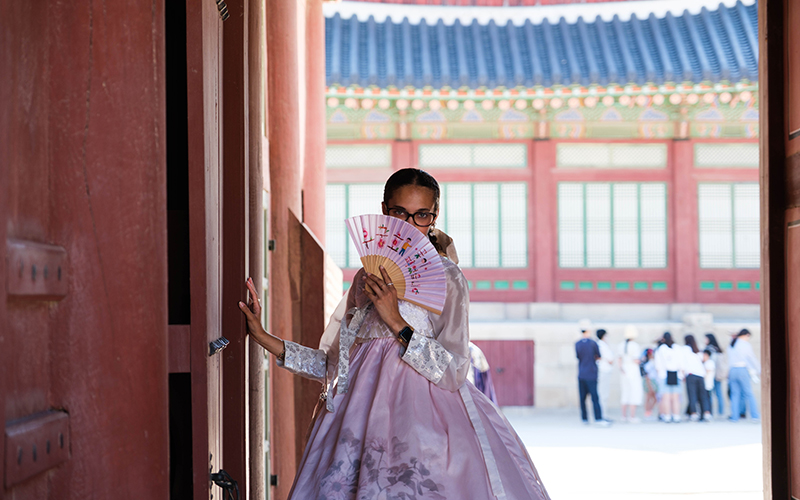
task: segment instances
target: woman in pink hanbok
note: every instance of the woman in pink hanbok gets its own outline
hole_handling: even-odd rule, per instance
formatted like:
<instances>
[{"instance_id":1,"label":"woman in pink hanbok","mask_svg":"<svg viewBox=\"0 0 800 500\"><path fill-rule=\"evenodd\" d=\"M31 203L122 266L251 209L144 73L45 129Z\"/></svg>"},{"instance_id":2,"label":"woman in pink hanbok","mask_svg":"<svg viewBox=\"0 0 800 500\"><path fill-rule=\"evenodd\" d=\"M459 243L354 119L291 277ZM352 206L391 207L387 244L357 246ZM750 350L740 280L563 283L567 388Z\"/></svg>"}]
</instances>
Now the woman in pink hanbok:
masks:
<instances>
[{"instance_id":1,"label":"woman in pink hanbok","mask_svg":"<svg viewBox=\"0 0 800 500\"><path fill-rule=\"evenodd\" d=\"M279 365L295 374L322 382L327 408L316 418L289 497L290 500L365 500L416 499L421 500L550 499L522 442L498 408L466 379L469 370L468 285L458 265L451 239L434 228L439 204L439 186L433 177L418 169L402 169L391 176L385 186L382 213L408 221L429 236L442 257L447 281L447 295L441 316L399 298L385 271L379 277L360 270L324 332L318 350L282 340L264 331L260 323L260 304L252 280L247 280L251 304L239 303L248 320L248 329L258 343L277 356Z\"/></svg>"}]
</instances>

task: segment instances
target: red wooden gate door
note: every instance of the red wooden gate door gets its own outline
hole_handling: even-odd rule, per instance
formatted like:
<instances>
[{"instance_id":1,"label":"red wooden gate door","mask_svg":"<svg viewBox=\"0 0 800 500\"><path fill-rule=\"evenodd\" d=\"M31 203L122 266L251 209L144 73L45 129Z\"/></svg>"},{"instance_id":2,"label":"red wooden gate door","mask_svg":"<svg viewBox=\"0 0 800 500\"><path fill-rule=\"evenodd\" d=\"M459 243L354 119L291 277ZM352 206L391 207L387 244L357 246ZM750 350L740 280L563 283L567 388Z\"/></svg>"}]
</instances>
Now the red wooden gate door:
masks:
<instances>
[{"instance_id":1,"label":"red wooden gate door","mask_svg":"<svg viewBox=\"0 0 800 500\"><path fill-rule=\"evenodd\" d=\"M168 487L166 192L161 91L164 69L161 21L152 14L162 3L135 0L130 2L44 2L1 2L0 31L3 40L0 55L0 246L0 408L3 412L3 482L0 497L24 499L132 498L167 499Z\"/></svg>"},{"instance_id":2,"label":"red wooden gate door","mask_svg":"<svg viewBox=\"0 0 800 500\"><path fill-rule=\"evenodd\" d=\"M534 342L525 340L521 341L511 340L485 341L473 341L484 353L489 364L499 406L534 406Z\"/></svg>"}]
</instances>

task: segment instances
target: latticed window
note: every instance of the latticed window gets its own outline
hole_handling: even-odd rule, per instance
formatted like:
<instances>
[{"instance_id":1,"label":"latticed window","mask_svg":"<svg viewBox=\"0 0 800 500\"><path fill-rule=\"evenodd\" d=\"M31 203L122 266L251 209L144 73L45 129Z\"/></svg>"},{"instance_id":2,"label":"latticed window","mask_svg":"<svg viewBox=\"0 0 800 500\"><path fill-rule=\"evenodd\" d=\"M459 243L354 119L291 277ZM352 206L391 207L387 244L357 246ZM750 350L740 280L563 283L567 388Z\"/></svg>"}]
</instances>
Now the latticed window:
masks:
<instances>
[{"instance_id":1,"label":"latticed window","mask_svg":"<svg viewBox=\"0 0 800 500\"><path fill-rule=\"evenodd\" d=\"M492 268L518 268L527 267L528 234L527 229L527 187L525 183L504 183L483 182L479 183L442 183L442 206L437 225L453 239L458 252L461 267Z\"/></svg>"},{"instance_id":2,"label":"latticed window","mask_svg":"<svg viewBox=\"0 0 800 500\"><path fill-rule=\"evenodd\" d=\"M392 150L390 144L340 144L326 146L326 155L325 162L327 168L385 168L391 166L392 158Z\"/></svg>"},{"instance_id":3,"label":"latticed window","mask_svg":"<svg viewBox=\"0 0 800 500\"><path fill-rule=\"evenodd\" d=\"M752 143L699 143L694 145L695 166L698 168L758 168L759 164L759 148L758 144Z\"/></svg>"},{"instance_id":4,"label":"latticed window","mask_svg":"<svg viewBox=\"0 0 800 500\"><path fill-rule=\"evenodd\" d=\"M343 268L358 268L362 267L358 253L350 238L345 225L345 219L356 215L381 213L381 204L383 197L383 184L328 184L326 188L326 248L336 264Z\"/></svg>"},{"instance_id":5,"label":"latticed window","mask_svg":"<svg viewBox=\"0 0 800 500\"><path fill-rule=\"evenodd\" d=\"M666 185L662 183L584 183L564 182L558 184L558 210L559 266L563 268L665 268L667 264L667 210Z\"/></svg>"},{"instance_id":6,"label":"latticed window","mask_svg":"<svg viewBox=\"0 0 800 500\"><path fill-rule=\"evenodd\" d=\"M698 188L699 247L700 268L758 268L760 264L760 237L759 226L760 220L758 183L699 183Z\"/></svg>"},{"instance_id":7,"label":"latticed window","mask_svg":"<svg viewBox=\"0 0 800 500\"><path fill-rule=\"evenodd\" d=\"M424 169L443 168L525 168L527 164L527 145L518 143L494 143L480 144L423 144L419 146L419 166Z\"/></svg>"},{"instance_id":8,"label":"latticed window","mask_svg":"<svg viewBox=\"0 0 800 500\"><path fill-rule=\"evenodd\" d=\"M479 183L442 183L440 214L436 225L453 238L459 255L460 267L497 268L518 268L527 267L528 236L527 229L527 187L525 183L502 183L483 182ZM383 190L383 184L328 184L326 191L326 248L338 266L345 268L361 268L359 256L349 237L344 222L346 218L356 215L371 213L380 213Z\"/></svg>"},{"instance_id":9,"label":"latticed window","mask_svg":"<svg viewBox=\"0 0 800 500\"><path fill-rule=\"evenodd\" d=\"M556 149L556 163L558 168L614 169L662 169L667 167L667 148L665 144L595 143L559 143Z\"/></svg>"}]
</instances>

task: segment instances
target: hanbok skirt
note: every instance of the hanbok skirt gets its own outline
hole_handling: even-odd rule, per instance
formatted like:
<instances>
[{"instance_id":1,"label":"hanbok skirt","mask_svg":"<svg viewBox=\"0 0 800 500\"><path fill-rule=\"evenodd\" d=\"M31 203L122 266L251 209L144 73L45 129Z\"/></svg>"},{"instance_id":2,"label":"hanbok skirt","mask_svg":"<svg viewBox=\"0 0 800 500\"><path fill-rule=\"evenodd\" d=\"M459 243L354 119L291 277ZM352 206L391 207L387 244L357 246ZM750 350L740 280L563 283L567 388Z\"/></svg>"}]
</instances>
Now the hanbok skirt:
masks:
<instances>
[{"instance_id":1,"label":"hanbok skirt","mask_svg":"<svg viewBox=\"0 0 800 500\"><path fill-rule=\"evenodd\" d=\"M457 392L449 392L428 381L400 358L401 347L394 339L382 338L357 345L351 355L349 392L335 395L333 412L323 411L314 423L289 499L294 500L368 500L414 499L419 500L550 499L523 444L509 423L492 402L468 382Z\"/></svg>"}]
</instances>

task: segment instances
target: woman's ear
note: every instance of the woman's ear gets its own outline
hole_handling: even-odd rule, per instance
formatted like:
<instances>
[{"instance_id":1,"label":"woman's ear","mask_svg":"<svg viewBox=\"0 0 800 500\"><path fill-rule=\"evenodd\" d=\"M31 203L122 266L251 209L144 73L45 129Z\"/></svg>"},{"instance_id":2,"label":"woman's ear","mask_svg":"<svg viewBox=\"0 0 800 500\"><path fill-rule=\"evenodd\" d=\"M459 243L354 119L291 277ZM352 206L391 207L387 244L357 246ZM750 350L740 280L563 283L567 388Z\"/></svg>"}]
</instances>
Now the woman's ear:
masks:
<instances>
[{"instance_id":1,"label":"woman's ear","mask_svg":"<svg viewBox=\"0 0 800 500\"><path fill-rule=\"evenodd\" d=\"M388 208L385 202L384 202L381 203L383 216L384 215L388 215Z\"/></svg>"}]
</instances>

